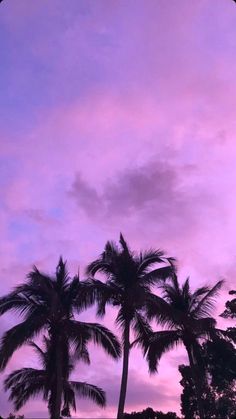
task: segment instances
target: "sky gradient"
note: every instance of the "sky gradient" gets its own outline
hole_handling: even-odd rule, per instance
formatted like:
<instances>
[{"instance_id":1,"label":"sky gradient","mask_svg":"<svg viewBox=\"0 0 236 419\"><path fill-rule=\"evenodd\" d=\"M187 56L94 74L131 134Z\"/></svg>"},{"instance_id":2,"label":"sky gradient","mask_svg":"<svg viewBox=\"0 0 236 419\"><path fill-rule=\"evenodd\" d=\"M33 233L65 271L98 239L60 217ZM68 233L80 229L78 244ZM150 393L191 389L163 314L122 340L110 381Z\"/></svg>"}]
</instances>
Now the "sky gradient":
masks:
<instances>
[{"instance_id":1,"label":"sky gradient","mask_svg":"<svg viewBox=\"0 0 236 419\"><path fill-rule=\"evenodd\" d=\"M79 265L82 278L85 265L100 254L107 239L117 240L121 230L134 250L161 246L170 256L178 257L180 278L190 275L193 286L212 283L223 277L227 280L217 308L218 314L222 311L228 290L235 284L236 208L235 180L236 176L235 114L236 104L236 6L231 0L128 0L37 0L5 0L0 6L0 113L0 217L1 295L22 281L33 264L48 272L53 272L60 254L67 260L71 273L76 274ZM138 350L134 351L131 358L126 411L137 410L150 406L158 410L179 412L179 397L180 391L178 365L186 361L184 350L166 355L161 361L158 375L149 377L147 367ZM90 402L78 401L78 417L111 417L115 415L120 382L121 364L109 360L102 351L91 347L92 367L78 365L78 378L101 386L107 391L108 407L104 412ZM12 359L6 373L17 367L36 365L31 350L23 348ZM33 400L23 409L26 417L47 417L47 409L40 400ZM6 395L0 390L1 416L14 409L6 402ZM1 318L1 332L14 323L14 318ZM103 323L111 327L114 312L110 311ZM95 319L92 310L81 315L83 319Z\"/></svg>"}]
</instances>

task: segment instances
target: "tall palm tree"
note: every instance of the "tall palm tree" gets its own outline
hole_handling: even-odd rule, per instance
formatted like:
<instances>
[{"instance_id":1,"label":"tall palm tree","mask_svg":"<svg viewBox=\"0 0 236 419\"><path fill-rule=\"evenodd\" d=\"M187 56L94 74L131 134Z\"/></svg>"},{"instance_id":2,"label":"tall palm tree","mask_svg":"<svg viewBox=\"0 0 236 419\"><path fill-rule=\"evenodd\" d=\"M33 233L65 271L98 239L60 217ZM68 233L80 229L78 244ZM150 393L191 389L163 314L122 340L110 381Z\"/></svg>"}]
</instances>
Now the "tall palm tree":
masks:
<instances>
[{"instance_id":1,"label":"tall palm tree","mask_svg":"<svg viewBox=\"0 0 236 419\"><path fill-rule=\"evenodd\" d=\"M97 314L102 317L105 313L106 304L110 304L119 308L118 314L116 318L116 323L120 327L122 332L123 354L123 365L120 392L117 419L123 418L127 386L128 374L129 357L131 345L130 339L131 329L135 332L137 338L150 332L150 327L142 314L142 310L151 293L151 288L159 280L168 278L172 273L174 268L173 263L174 259L164 257L163 251L159 250L150 250L136 254L130 250L121 233L120 238L120 247L112 242L108 241L103 252L100 257L89 265L87 269L87 274L91 277L84 284L84 291L82 291L82 304L89 305L97 301ZM105 278L105 282L93 278L98 273L104 274ZM157 267L157 264L164 264L169 266Z\"/></svg>"},{"instance_id":2,"label":"tall palm tree","mask_svg":"<svg viewBox=\"0 0 236 419\"><path fill-rule=\"evenodd\" d=\"M48 338L44 337L44 348L42 349L36 344L34 342L30 342L30 344L34 349L39 357L39 359L42 369L28 368L24 368L14 371L8 375L4 382L5 391L10 390L9 400L14 401L14 406L16 411L25 405L29 399L39 394L42 394L44 400L48 402L48 408L51 415L53 414L52 408L53 404L53 366L54 368L52 356L54 351L51 342ZM76 395L89 398L99 405L104 407L106 402L103 390L93 385L83 382L71 381L69 377L75 366L75 356L79 356L73 352L68 353L69 363L64 358L62 367L63 371L62 394L63 407L61 413L62 416L71 417L71 408L76 411ZM86 357L84 361L89 361Z\"/></svg>"},{"instance_id":3,"label":"tall palm tree","mask_svg":"<svg viewBox=\"0 0 236 419\"><path fill-rule=\"evenodd\" d=\"M23 284L16 287L11 293L0 299L0 315L10 311L17 312L24 319L20 323L13 327L4 334L1 341L0 350L0 370L4 369L12 355L17 349L40 333L47 331L50 342L53 362L52 371L52 378L51 405L50 409L52 418L57 419L60 417L63 389L63 363L69 363L68 352L68 347L74 347L75 352L81 358L88 359L87 343L90 341L102 346L109 355L116 359L120 357L120 346L115 336L108 329L101 325L96 323L87 323L76 320L75 317L76 312L81 310L78 296L80 295L81 283L78 277L71 279L68 274L66 267L66 263L60 257L55 276L49 276L39 271L36 267L29 273L27 281Z\"/></svg>"},{"instance_id":4,"label":"tall palm tree","mask_svg":"<svg viewBox=\"0 0 236 419\"><path fill-rule=\"evenodd\" d=\"M187 352L194 381L200 419L205 418L201 394L201 390L204 379L203 367L201 355L201 343L202 339L210 338L222 332L216 328L216 322L211 316L214 305L215 298L222 285L223 281L219 281L211 288L207 287L201 287L192 292L189 285L189 278L185 282L181 288L177 276L174 274L170 280L160 285L162 292L162 298L153 295L147 307L147 316L149 320L154 319L162 326L164 330L155 332L151 332L148 344L147 341L139 341L142 345L148 361L150 372L156 372L159 360L163 354L181 343L185 346Z\"/></svg>"}]
</instances>

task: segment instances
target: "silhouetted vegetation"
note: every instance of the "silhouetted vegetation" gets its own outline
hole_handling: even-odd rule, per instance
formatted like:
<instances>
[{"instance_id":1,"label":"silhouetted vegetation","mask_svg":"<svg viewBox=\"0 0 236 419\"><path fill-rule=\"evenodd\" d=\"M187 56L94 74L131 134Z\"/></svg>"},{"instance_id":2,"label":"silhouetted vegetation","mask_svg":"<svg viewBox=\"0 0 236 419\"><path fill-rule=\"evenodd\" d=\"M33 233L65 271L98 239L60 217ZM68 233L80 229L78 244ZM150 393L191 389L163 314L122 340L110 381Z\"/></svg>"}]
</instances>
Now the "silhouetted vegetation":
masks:
<instances>
[{"instance_id":1,"label":"silhouetted vegetation","mask_svg":"<svg viewBox=\"0 0 236 419\"><path fill-rule=\"evenodd\" d=\"M47 402L50 415L53 419L61 417L63 393L65 410L70 405L75 408L72 390L84 395L89 395L98 403L104 405L105 401L103 394L100 389L91 391L87 387L86 391L79 385L75 383L68 386L68 379L72 367L71 359L85 361L88 365L90 361L87 345L90 341L102 346L108 355L116 359L120 356L120 346L115 336L106 328L100 324L80 322L74 318L75 313L81 311L81 307L79 303L80 282L78 277L70 278L66 269L66 264L60 259L55 276L51 277L40 272L36 267L29 273L27 281L23 284L18 286L9 294L0 300L0 314L10 311L17 312L23 321L6 332L3 336L0 351L0 363L1 371L5 368L14 352L20 347L41 332L47 330L46 344L46 353L42 355L41 360L43 361L44 371L25 369L13 372L5 382L5 387L11 389L10 397L14 402L17 410L32 397L40 393ZM65 402L65 384L70 396L70 401ZM40 347L37 352L41 352ZM97 391L97 397L94 396Z\"/></svg>"},{"instance_id":2,"label":"silhouetted vegetation","mask_svg":"<svg viewBox=\"0 0 236 419\"><path fill-rule=\"evenodd\" d=\"M151 408L150 407L140 412L133 412L129 414L127 413L124 414L124 419L168 419L179 419L176 413L172 412L164 413L159 411L155 411Z\"/></svg>"},{"instance_id":3,"label":"silhouetted vegetation","mask_svg":"<svg viewBox=\"0 0 236 419\"><path fill-rule=\"evenodd\" d=\"M215 338L223 333L216 328L216 321L210 316L214 306L214 299L223 284L220 280L213 288L205 287L198 288L193 292L191 291L188 278L181 287L177 277L174 273L169 282L164 282L160 285L163 299L157 296L153 297L152 302L147 308L147 315L150 320L154 319L166 329L151 333L148 343L145 341L141 342L148 361L150 373L155 373L157 370L158 363L163 354L181 343L184 345L188 355L191 372L192 382L197 403L197 409L200 419L205 418L204 403L204 389L206 378L203 367L203 360L201 354L201 347L200 343L203 338Z\"/></svg>"},{"instance_id":4,"label":"silhouetted vegetation","mask_svg":"<svg viewBox=\"0 0 236 419\"><path fill-rule=\"evenodd\" d=\"M206 379L202 386L202 398L205 417L211 419L232 419L236 417L236 353L234 344L228 338L227 332L224 339L223 335L209 338L200 348L201 358L201 370L203 368ZM183 379L180 382L183 387L183 391L181 397L181 411L185 419L189 419L197 417L198 412L196 395L194 391L194 381L190 366L182 365L178 367ZM226 307L228 306L226 302Z\"/></svg>"},{"instance_id":5,"label":"silhouetted vegetation","mask_svg":"<svg viewBox=\"0 0 236 419\"><path fill-rule=\"evenodd\" d=\"M236 415L236 395L235 391L236 375L235 324L226 330L217 329L216 321L212 316L215 299L221 288L222 280L212 287L205 286L192 291L188 278L181 286L178 279L174 259L166 257L162 251L153 249L137 254L131 250L121 234L119 245L108 241L104 250L98 259L89 264L86 273L88 278L81 282L78 276L70 278L66 268L66 263L60 258L55 275L50 276L41 272L35 267L28 275L26 281L0 300L0 315L9 312L17 313L21 321L3 334L0 347L0 368L2 372L16 350L26 344L30 344L34 349L39 359L39 369L25 367L10 373L4 381L5 390L10 392L9 397L17 411L31 398L40 394L47 404L50 417L56 419L70 415L76 408L76 397L86 397L103 407L106 401L104 391L94 385L79 381L71 380L70 376L79 359L89 365L90 361L88 350L89 341L102 346L108 355L115 359L120 358L123 349L123 366L117 418L168 419L178 419L176 413L155 411L150 407L140 412L124 413L130 351L135 345L140 347L148 363L150 372L155 374L160 359L165 353L182 343L186 349L190 364L179 366L183 391L181 397L181 411L185 419L233 419ZM118 309L116 324L121 332L121 345L113 333L101 324L78 321L77 314L96 304L98 317L105 316L107 304ZM226 308L222 316L234 321L236 317L236 298L226 302ZM154 319L162 330L153 331L151 323ZM40 346L34 342L36 336L43 342ZM11 419L21 419L13 415Z\"/></svg>"},{"instance_id":6,"label":"silhouetted vegetation","mask_svg":"<svg viewBox=\"0 0 236 419\"><path fill-rule=\"evenodd\" d=\"M226 308L222 314L220 315L224 318L231 319L233 320L236 319L236 298L233 298L233 299L226 302ZM234 326L227 329L227 331L228 337L234 341L236 344L236 326ZM236 295L236 291L233 290L228 293L231 295Z\"/></svg>"},{"instance_id":7,"label":"silhouetted vegetation","mask_svg":"<svg viewBox=\"0 0 236 419\"><path fill-rule=\"evenodd\" d=\"M151 286L170 277L173 272L173 258L165 258L163 250L150 250L136 254L132 252L121 234L120 236L120 249L114 242L107 242L104 251L99 258L90 264L87 269L87 274L93 276L98 273L104 274L105 278L105 283L93 278L85 282L85 287L83 296L86 306L93 303L97 302L97 314L102 317L105 313L106 305L110 304L117 307L119 310L115 321L122 331L123 353L123 368L117 418L122 417L124 410L128 376L128 367L130 350L132 346L130 339L131 328L138 339L144 339L146 335L150 333L150 327L143 315L142 311L149 303L152 299ZM164 263L169 265L160 268L155 265Z\"/></svg>"},{"instance_id":8,"label":"silhouetted vegetation","mask_svg":"<svg viewBox=\"0 0 236 419\"><path fill-rule=\"evenodd\" d=\"M208 380L202 388L202 398L205 417L211 419L234 419L236 416L236 402L235 381L236 377L235 370L235 364L230 364L235 371L231 371L231 368L226 368L226 372L224 377L224 367L222 362L217 353L217 346L214 344L214 356L217 354L217 358L214 359L214 364L212 363L213 359L207 361L207 374ZM182 376L182 380L180 382L183 387L183 391L181 397L181 412L185 419L189 419L196 418L198 415L197 401L194 389L194 381L191 372L191 367L184 365L179 366L179 370ZM235 363L235 350L232 346L231 351L231 360L233 355ZM225 354L229 354L229 350L226 350Z\"/></svg>"},{"instance_id":9,"label":"silhouetted vegetation","mask_svg":"<svg viewBox=\"0 0 236 419\"><path fill-rule=\"evenodd\" d=\"M12 372L4 381L5 390L10 390L10 398L14 403L15 410L19 410L29 399L40 393L44 395L44 399L48 401L48 408L50 413L53 409L52 403L54 403L51 384L51 377L53 373L51 358L54 354L55 349L52 342L49 338L44 337L44 349L41 349L39 346L32 342L30 343L38 356L42 369L28 368L24 368ZM83 382L71 381L68 376L73 372L75 365L75 354L77 358L77 353L68 350L69 360L63 361L62 404L61 416L71 417L71 409L76 410L76 396L89 398L99 405L104 407L106 402L105 398L105 394L103 390L93 385Z\"/></svg>"}]
</instances>

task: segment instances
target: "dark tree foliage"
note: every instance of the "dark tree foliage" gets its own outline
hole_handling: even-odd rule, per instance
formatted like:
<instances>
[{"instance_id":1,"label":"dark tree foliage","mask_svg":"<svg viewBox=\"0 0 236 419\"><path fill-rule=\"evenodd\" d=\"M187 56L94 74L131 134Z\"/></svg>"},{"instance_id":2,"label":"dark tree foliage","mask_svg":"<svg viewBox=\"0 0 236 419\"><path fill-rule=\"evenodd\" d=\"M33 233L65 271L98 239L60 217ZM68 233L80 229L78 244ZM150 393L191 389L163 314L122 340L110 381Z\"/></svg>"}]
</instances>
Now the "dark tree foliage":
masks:
<instances>
[{"instance_id":1,"label":"dark tree foliage","mask_svg":"<svg viewBox=\"0 0 236 419\"><path fill-rule=\"evenodd\" d=\"M191 367L184 365L180 365L179 370L182 376L180 383L183 387L183 391L181 395L181 412L185 419L189 419L198 418L198 409L197 400L194 388L194 380L192 374ZM203 385L202 388L202 402L203 404L205 417L210 418L214 416L210 416L214 410L214 399L207 385Z\"/></svg>"},{"instance_id":2,"label":"dark tree foliage","mask_svg":"<svg viewBox=\"0 0 236 419\"><path fill-rule=\"evenodd\" d=\"M225 305L227 307L221 315L221 317L229 319L236 319L236 298L232 298L234 299L227 301ZM227 329L227 333L229 338L232 339L236 344L236 328L235 326ZM228 293L231 295L236 295L236 291L234 290L233 290Z\"/></svg>"},{"instance_id":3,"label":"dark tree foliage","mask_svg":"<svg viewBox=\"0 0 236 419\"><path fill-rule=\"evenodd\" d=\"M193 418L197 411L197 402L195 393L194 388L194 384L191 372L191 368L188 366L184 365L180 365L179 367L179 371L182 377L180 381L180 383L183 388L183 390L181 396L181 412L183 415L185 419L188 419Z\"/></svg>"},{"instance_id":4,"label":"dark tree foliage","mask_svg":"<svg viewBox=\"0 0 236 419\"><path fill-rule=\"evenodd\" d=\"M172 412L164 413L160 411L155 411L151 408L149 407L147 408L141 412L139 412L125 413L123 417L124 417L124 419L168 419L179 419L176 413Z\"/></svg>"},{"instance_id":5,"label":"dark tree foliage","mask_svg":"<svg viewBox=\"0 0 236 419\"><path fill-rule=\"evenodd\" d=\"M236 317L236 298L234 298L231 300L226 302L225 307L226 305L226 308L224 312L223 312L221 316L225 318L230 318L235 319ZM236 291L234 290L233 290L228 293L231 295L236 295Z\"/></svg>"},{"instance_id":6,"label":"dark tree foliage","mask_svg":"<svg viewBox=\"0 0 236 419\"><path fill-rule=\"evenodd\" d=\"M218 338L213 341L206 342L203 346L205 361L209 373L211 377L211 386L219 392L224 391L227 387L232 385L236 379L236 351L234 345L229 341L222 338Z\"/></svg>"},{"instance_id":7,"label":"dark tree foliage","mask_svg":"<svg viewBox=\"0 0 236 419\"><path fill-rule=\"evenodd\" d=\"M204 360L208 380L203 391L204 409L207 418L216 419L233 419L236 415L236 393L235 389L236 379L236 353L234 345L230 342L222 338L217 338L212 341L207 341L202 348L202 356ZM194 384L190 367L183 365L179 366L179 368L182 378L180 382L183 387L183 391L181 397L181 411L185 419L191 419L197 417L197 402L194 390Z\"/></svg>"}]
</instances>

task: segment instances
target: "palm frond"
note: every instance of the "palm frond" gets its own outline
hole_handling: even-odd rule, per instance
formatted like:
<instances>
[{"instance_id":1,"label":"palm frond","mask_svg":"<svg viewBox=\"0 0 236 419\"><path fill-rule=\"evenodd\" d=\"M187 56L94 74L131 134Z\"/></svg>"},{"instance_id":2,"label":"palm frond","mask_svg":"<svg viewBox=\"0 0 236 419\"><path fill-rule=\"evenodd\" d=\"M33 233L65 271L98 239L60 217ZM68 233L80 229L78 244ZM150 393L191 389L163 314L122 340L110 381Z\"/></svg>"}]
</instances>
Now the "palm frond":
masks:
<instances>
[{"instance_id":1,"label":"palm frond","mask_svg":"<svg viewBox=\"0 0 236 419\"><path fill-rule=\"evenodd\" d=\"M41 331L45 324L45 315L44 310L41 306L40 308L36 308L34 312L24 321L15 326L10 329L3 335L0 348L0 370L4 369L15 350L31 339Z\"/></svg>"},{"instance_id":2,"label":"palm frond","mask_svg":"<svg viewBox=\"0 0 236 419\"><path fill-rule=\"evenodd\" d=\"M178 274L174 273L171 278L171 281L172 285L178 295L180 292L180 287L177 275Z\"/></svg>"},{"instance_id":3,"label":"palm frond","mask_svg":"<svg viewBox=\"0 0 236 419\"><path fill-rule=\"evenodd\" d=\"M28 284L35 288L35 290L46 293L50 293L53 289L54 285L51 277L39 271L37 267L33 265L33 268L31 272L27 275L28 280Z\"/></svg>"},{"instance_id":4,"label":"palm frond","mask_svg":"<svg viewBox=\"0 0 236 419\"><path fill-rule=\"evenodd\" d=\"M67 306L76 308L80 309L79 299L81 287L82 287L80 280L79 275L76 275L71 281L64 292L64 294L63 298Z\"/></svg>"},{"instance_id":5,"label":"palm frond","mask_svg":"<svg viewBox=\"0 0 236 419\"><path fill-rule=\"evenodd\" d=\"M160 281L164 281L172 276L173 272L173 270L172 266L164 266L166 267L158 268L147 273L142 277L141 276L140 282L143 283L150 285L153 285Z\"/></svg>"},{"instance_id":6,"label":"palm frond","mask_svg":"<svg viewBox=\"0 0 236 419\"><path fill-rule=\"evenodd\" d=\"M96 293L93 286L93 281L89 279L88 280L82 281L80 285L79 291L75 297L74 302L74 306L77 312L80 312L92 306L96 301Z\"/></svg>"},{"instance_id":7,"label":"palm frond","mask_svg":"<svg viewBox=\"0 0 236 419\"><path fill-rule=\"evenodd\" d=\"M149 368L150 373L156 373L159 361L163 354L174 348L174 347L180 343L181 337L179 331L159 331L153 333L148 345L146 345L146 357L148 362Z\"/></svg>"},{"instance_id":8,"label":"palm frond","mask_svg":"<svg viewBox=\"0 0 236 419\"><path fill-rule=\"evenodd\" d=\"M33 380L39 377L45 376L45 371L32 368L23 368L14 371L8 375L6 379L4 381L4 387L5 391L11 389L11 387L13 387L17 384L22 382L22 383Z\"/></svg>"},{"instance_id":9,"label":"palm frond","mask_svg":"<svg viewBox=\"0 0 236 419\"><path fill-rule=\"evenodd\" d=\"M117 338L116 337L110 330L103 326L99 324L93 323L88 323L86 324L84 323L89 330L90 337L93 341L96 344L102 346L102 347L107 353L109 355L115 359L118 359L121 355L121 349L120 344Z\"/></svg>"},{"instance_id":10,"label":"palm frond","mask_svg":"<svg viewBox=\"0 0 236 419\"><path fill-rule=\"evenodd\" d=\"M151 266L158 263L163 263L164 261L164 257L163 259L164 253L165 252L159 249L157 250L153 249L149 249L149 250L142 252L141 251L139 257L138 261L139 263L138 270L138 274L144 274L148 271L149 271Z\"/></svg>"},{"instance_id":11,"label":"palm frond","mask_svg":"<svg viewBox=\"0 0 236 419\"><path fill-rule=\"evenodd\" d=\"M118 311L115 321L116 325L123 331L124 331L126 321L131 321L132 317L132 315L131 313L127 313L124 306L122 305L121 305ZM133 312L134 314L134 311Z\"/></svg>"},{"instance_id":12,"label":"palm frond","mask_svg":"<svg viewBox=\"0 0 236 419\"><path fill-rule=\"evenodd\" d=\"M87 308L97 302L97 314L102 317L105 313L105 309L107 304L112 304L113 301L120 292L117 286L114 284L102 283L104 282L91 278L82 282L79 294L76 300L76 303L80 309Z\"/></svg>"},{"instance_id":13,"label":"palm frond","mask_svg":"<svg viewBox=\"0 0 236 419\"><path fill-rule=\"evenodd\" d=\"M86 340L81 340L80 344L79 345L77 344L73 354L73 358L83 361L85 364L90 365L90 360L89 353L87 347L87 342L89 342L85 339Z\"/></svg>"},{"instance_id":14,"label":"palm frond","mask_svg":"<svg viewBox=\"0 0 236 419\"><path fill-rule=\"evenodd\" d=\"M114 274L114 269L113 265L108 261L101 259L97 259L99 260L94 261L89 265L88 265L86 269L86 273L89 277L91 275L93 276L98 272L102 273L108 276Z\"/></svg>"},{"instance_id":15,"label":"palm frond","mask_svg":"<svg viewBox=\"0 0 236 419\"><path fill-rule=\"evenodd\" d=\"M51 292L42 287L37 283L33 284L30 280L29 282L16 286L12 292L3 298L2 302L4 311L5 307L4 303L12 303L14 308L15 299L18 299L22 301L25 300L26 307L28 303L28 308L21 314L27 313L40 305L50 303ZM11 300L12 297L12 302Z\"/></svg>"},{"instance_id":16,"label":"palm frond","mask_svg":"<svg viewBox=\"0 0 236 419\"><path fill-rule=\"evenodd\" d=\"M197 305L199 303L199 299L207 293L210 289L208 286L202 286L204 287L197 288L191 295L191 299L189 307L189 311L191 312Z\"/></svg>"},{"instance_id":17,"label":"palm frond","mask_svg":"<svg viewBox=\"0 0 236 419\"><path fill-rule=\"evenodd\" d=\"M70 385L79 396L82 397L88 398L92 400L98 405L102 407L105 407L106 403L106 399L104 391L100 388L94 385L89 384L85 382L82 382L70 381Z\"/></svg>"},{"instance_id":18,"label":"palm frond","mask_svg":"<svg viewBox=\"0 0 236 419\"><path fill-rule=\"evenodd\" d=\"M13 292L1 298L0 299L0 315L2 315L7 312L10 311L15 312L20 314L18 315L22 315L32 310L32 306L34 305L34 302L33 302L25 296L17 294L17 292Z\"/></svg>"},{"instance_id":19,"label":"palm frond","mask_svg":"<svg viewBox=\"0 0 236 419\"><path fill-rule=\"evenodd\" d=\"M116 274L115 273L115 263L120 253L118 248L114 242L108 241L105 246L104 252L103 252L99 258L88 265L86 269L86 273L89 277L90 275L94 276L97 272L103 273L108 276Z\"/></svg>"},{"instance_id":20,"label":"palm frond","mask_svg":"<svg viewBox=\"0 0 236 419\"><path fill-rule=\"evenodd\" d=\"M168 282L164 281L159 283L158 286L161 290L163 298L169 303L172 304L176 304L176 302L181 301L182 301L182 295L176 275L175 274L170 277L170 282Z\"/></svg>"},{"instance_id":21,"label":"palm frond","mask_svg":"<svg viewBox=\"0 0 236 419\"><path fill-rule=\"evenodd\" d=\"M130 250L128 245L124 238L125 237L121 234L123 233L120 233L120 237L119 241L122 248L122 251L128 255L131 256L130 254Z\"/></svg>"},{"instance_id":22,"label":"palm frond","mask_svg":"<svg viewBox=\"0 0 236 419\"><path fill-rule=\"evenodd\" d=\"M190 292L189 277L185 280L185 281L182 287L182 293L184 300L189 300L190 298Z\"/></svg>"},{"instance_id":23,"label":"palm frond","mask_svg":"<svg viewBox=\"0 0 236 419\"><path fill-rule=\"evenodd\" d=\"M46 355L44 351L34 342L33 341L29 341L28 344L30 346L34 349L39 358L39 360L42 365L45 365L45 361Z\"/></svg>"},{"instance_id":24,"label":"palm frond","mask_svg":"<svg viewBox=\"0 0 236 419\"><path fill-rule=\"evenodd\" d=\"M136 311L134 307L126 306L121 304L118 311L115 321L115 322L120 329L122 333L122 342L124 345L125 335L125 327L127 323L128 323L132 324L134 319L135 313Z\"/></svg>"},{"instance_id":25,"label":"palm frond","mask_svg":"<svg viewBox=\"0 0 236 419\"><path fill-rule=\"evenodd\" d=\"M119 358L121 354L121 350L120 345L117 339L114 334L105 327L99 324L95 323L88 323L71 320L65 323L68 333L69 338L76 344L78 348L81 348L82 343L85 342L91 341L96 344L101 346L107 353L109 355L115 359Z\"/></svg>"},{"instance_id":26,"label":"palm frond","mask_svg":"<svg viewBox=\"0 0 236 419\"><path fill-rule=\"evenodd\" d=\"M176 328L181 322L182 315L181 312L175 309L166 301L162 298L154 294L150 294L147 299L145 305L145 310L148 320L152 320L155 319L157 323L164 327L168 327L171 329Z\"/></svg>"},{"instance_id":27,"label":"palm frond","mask_svg":"<svg viewBox=\"0 0 236 419\"><path fill-rule=\"evenodd\" d=\"M24 369L14 371L6 378L4 382L4 386L5 390L10 390L9 400L13 401L15 409L18 410L31 398L36 396L44 391L45 383L45 371L31 368L22 368Z\"/></svg>"},{"instance_id":28,"label":"palm frond","mask_svg":"<svg viewBox=\"0 0 236 419\"><path fill-rule=\"evenodd\" d=\"M210 290L209 286L205 286L201 287L195 290L192 295L192 299L195 300L199 298L200 297L201 297L209 292Z\"/></svg>"},{"instance_id":29,"label":"palm frond","mask_svg":"<svg viewBox=\"0 0 236 419\"><path fill-rule=\"evenodd\" d=\"M133 323L134 321L134 329L137 338L144 338L152 333L152 329L149 323L145 317L143 315L136 311Z\"/></svg>"},{"instance_id":30,"label":"palm frond","mask_svg":"<svg viewBox=\"0 0 236 419\"><path fill-rule=\"evenodd\" d=\"M210 315L211 315L213 309L215 304L215 299L219 292L224 282L225 281L221 280L216 283L216 285L211 288L197 304L192 312L195 316L202 317L206 317Z\"/></svg>"},{"instance_id":31,"label":"palm frond","mask_svg":"<svg viewBox=\"0 0 236 419\"><path fill-rule=\"evenodd\" d=\"M75 412L76 410L76 406L75 393L70 383L71 382L64 382L63 389L63 394L64 402L62 412L61 411L62 416L70 417L70 408L72 408Z\"/></svg>"},{"instance_id":32,"label":"palm frond","mask_svg":"<svg viewBox=\"0 0 236 419\"><path fill-rule=\"evenodd\" d=\"M116 259L116 258L119 254L120 253L119 249L117 245L114 241L107 241L107 243L105 245L104 251L101 256L104 258L102 259L112 260Z\"/></svg>"},{"instance_id":33,"label":"palm frond","mask_svg":"<svg viewBox=\"0 0 236 419\"><path fill-rule=\"evenodd\" d=\"M69 275L66 266L66 261L64 262L62 257L60 257L59 260L56 270L56 280L59 287L59 288L64 289L65 289L69 281Z\"/></svg>"},{"instance_id":34,"label":"palm frond","mask_svg":"<svg viewBox=\"0 0 236 419\"><path fill-rule=\"evenodd\" d=\"M133 327L135 334L135 340L131 345L131 347L135 345L139 345L140 346L145 350L150 338L153 332L151 327L149 323L145 317L143 315L136 311L135 314L133 321Z\"/></svg>"}]
</instances>

